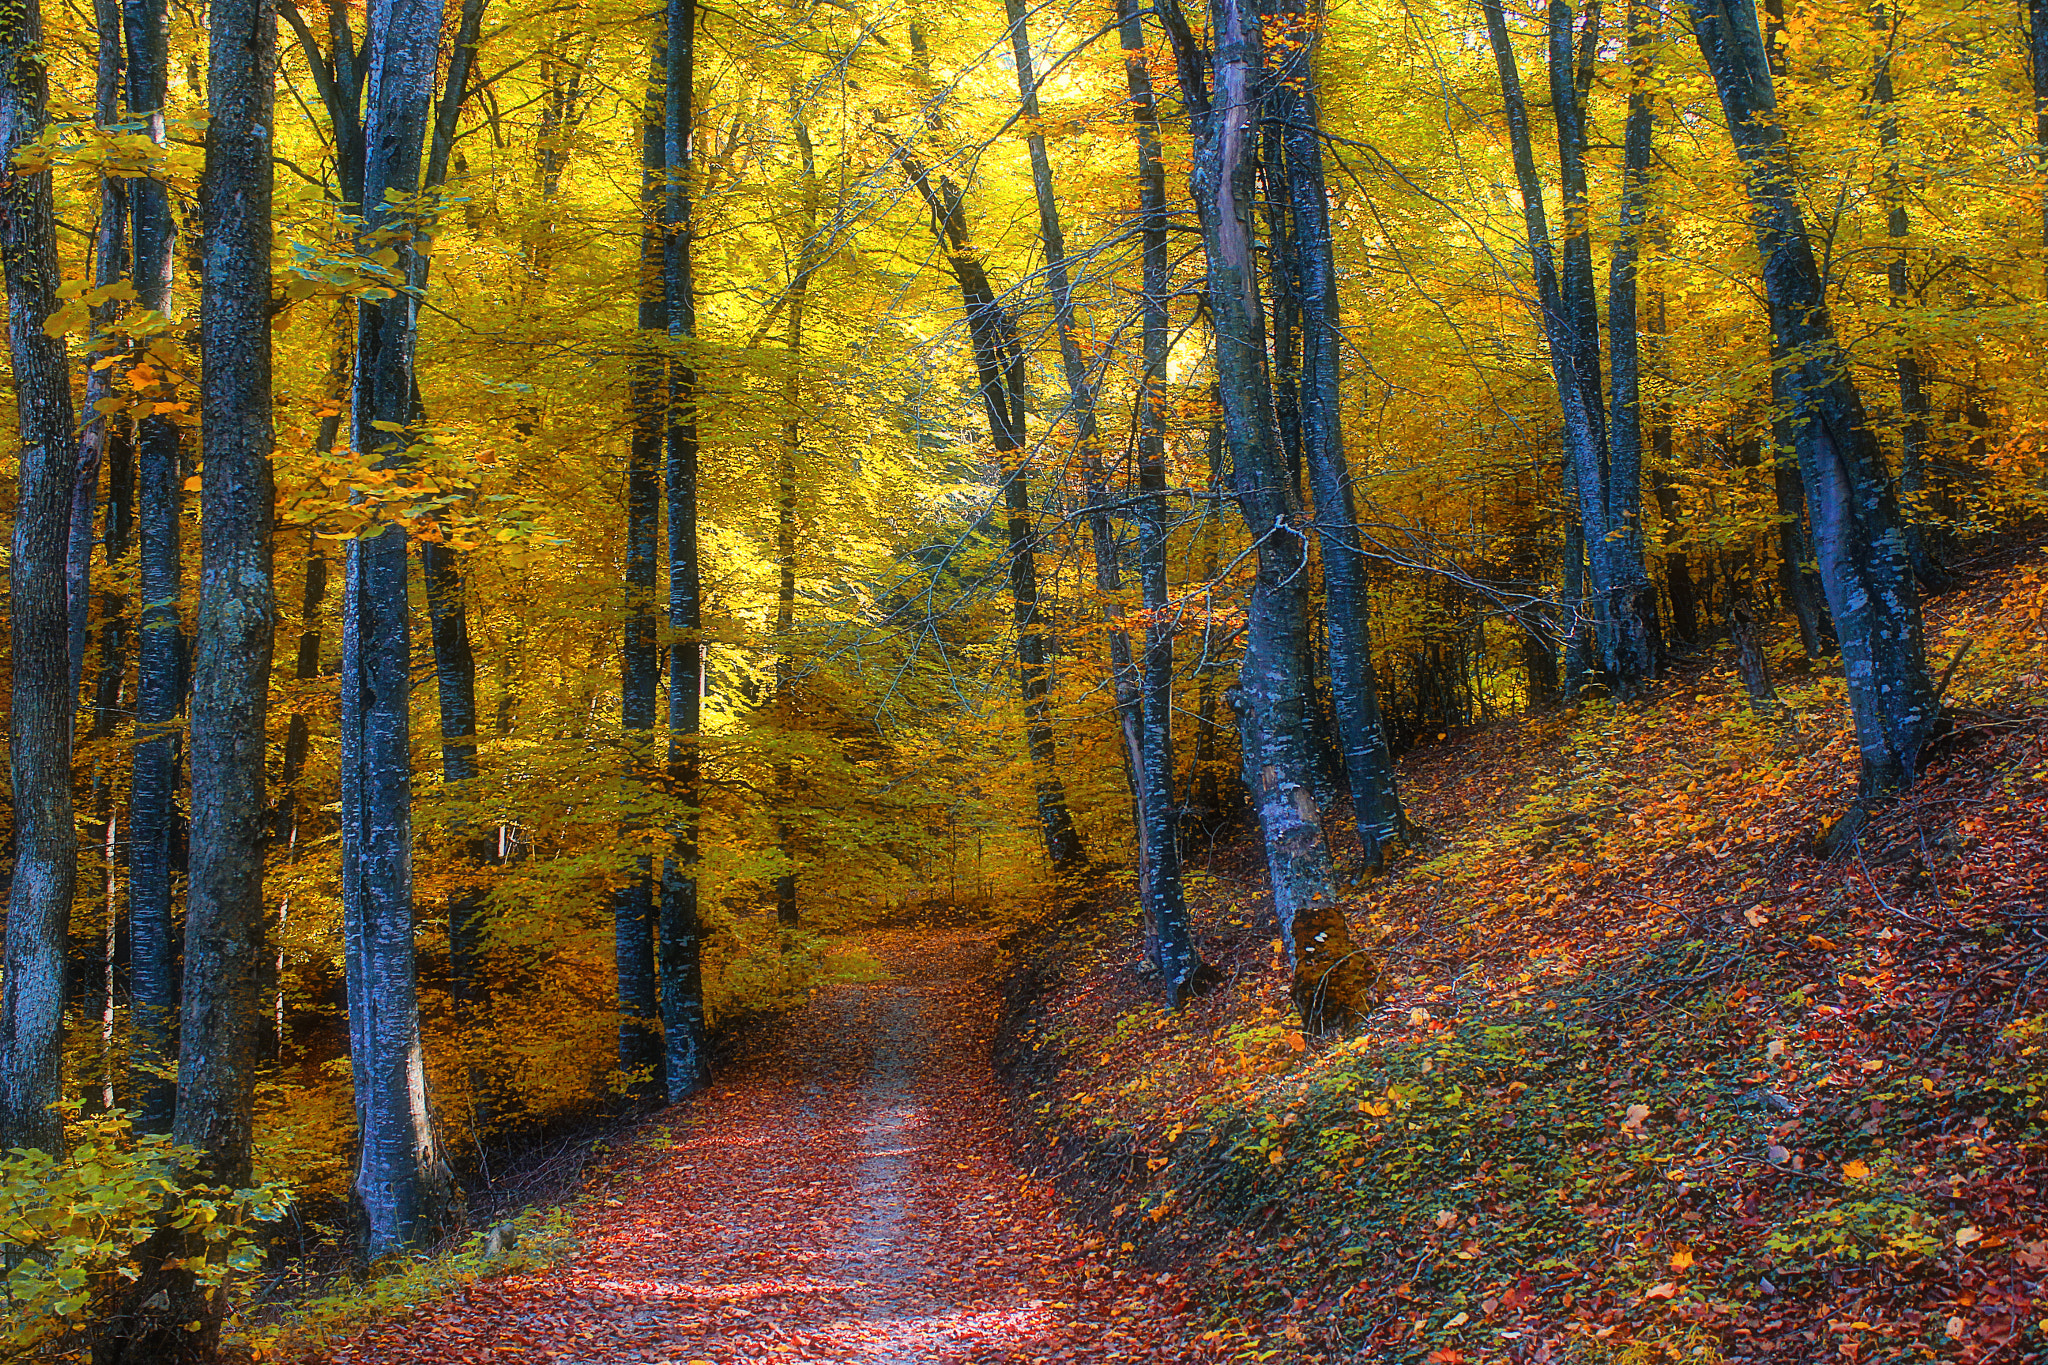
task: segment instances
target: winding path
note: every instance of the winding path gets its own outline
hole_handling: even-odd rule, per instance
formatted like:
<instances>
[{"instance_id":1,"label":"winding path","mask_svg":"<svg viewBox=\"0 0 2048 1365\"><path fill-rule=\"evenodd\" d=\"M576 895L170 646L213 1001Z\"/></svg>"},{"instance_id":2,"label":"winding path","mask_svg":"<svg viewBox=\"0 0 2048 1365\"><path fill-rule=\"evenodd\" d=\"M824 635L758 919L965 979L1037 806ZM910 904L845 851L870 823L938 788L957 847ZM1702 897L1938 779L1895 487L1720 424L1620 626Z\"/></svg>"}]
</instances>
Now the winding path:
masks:
<instances>
[{"instance_id":1,"label":"winding path","mask_svg":"<svg viewBox=\"0 0 2048 1365\"><path fill-rule=\"evenodd\" d=\"M331 1358L338 1365L455 1365L460 1362L572 1365L804 1365L845 1362L927 1365L1193 1359L1181 1290L1169 1276L1135 1277L1089 1256L1051 1194L1028 1180L1011 1155L1003 1098L987 1061L998 1005L984 978L991 953L987 938L954 929L877 933L864 941L891 970L886 980L828 988L775 1041L697 1100L676 1110L673 1143L648 1142L621 1155L578 1217L578 1249L566 1263L541 1272L500 1277L365 1333Z\"/></svg>"}]
</instances>

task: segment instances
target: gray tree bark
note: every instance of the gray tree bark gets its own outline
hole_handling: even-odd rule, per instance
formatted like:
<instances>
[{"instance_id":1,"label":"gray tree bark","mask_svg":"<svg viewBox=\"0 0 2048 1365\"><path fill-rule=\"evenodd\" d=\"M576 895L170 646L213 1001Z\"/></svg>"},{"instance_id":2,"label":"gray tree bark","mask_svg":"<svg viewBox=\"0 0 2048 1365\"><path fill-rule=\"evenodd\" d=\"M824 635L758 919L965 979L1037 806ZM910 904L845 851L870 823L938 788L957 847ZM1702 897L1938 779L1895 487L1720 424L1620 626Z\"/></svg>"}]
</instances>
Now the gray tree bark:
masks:
<instances>
[{"instance_id":1,"label":"gray tree bark","mask_svg":"<svg viewBox=\"0 0 2048 1365\"><path fill-rule=\"evenodd\" d=\"M1141 839L1149 866L1147 920L1152 929L1153 955L1170 1006L1177 1008L1203 983L1208 971L1193 940L1181 877L1178 809L1175 801L1173 729L1173 629L1170 619L1166 490L1166 416L1160 388L1165 381L1169 344L1168 296L1171 286L1165 182L1157 102L1144 56L1144 32L1136 0L1118 0L1119 36L1125 59L1128 95L1137 141L1137 173L1142 240L1142 340L1144 369L1138 398L1139 570L1147 620L1142 670Z\"/></svg>"},{"instance_id":2,"label":"gray tree bark","mask_svg":"<svg viewBox=\"0 0 2048 1365\"><path fill-rule=\"evenodd\" d=\"M131 1020L129 1098L138 1131L166 1134L171 1129L175 1099L173 1026L177 1009L177 963L172 894L172 849L178 757L177 715L182 700L184 652L179 604L182 478L179 428L170 417L151 415L137 421L140 621L137 714L131 795L129 892ZM133 116L144 120L153 141L166 142L168 12L164 0L123 0L123 23L127 52L127 102ZM176 227L165 183L143 176L130 186L134 275L140 307L168 316L172 313Z\"/></svg>"},{"instance_id":3,"label":"gray tree bark","mask_svg":"<svg viewBox=\"0 0 2048 1365\"><path fill-rule=\"evenodd\" d=\"M1743 166L1777 353L1785 357L1793 434L1812 525L1817 563L1838 637L1861 756L1861 791L1868 798L1909 787L1918 774L1920 755L1937 722L1936 699L1926 670L1919 600L1905 541L1905 528L1883 459L1826 308L1823 285L1796 194L1795 171L1780 121L1754 9L1743 0L1689 0L1699 43L1721 99L1731 138Z\"/></svg>"},{"instance_id":4,"label":"gray tree bark","mask_svg":"<svg viewBox=\"0 0 2048 1365\"><path fill-rule=\"evenodd\" d=\"M459 1193L442 1153L427 1087L418 1016L411 867L408 540L401 529L387 525L380 534L349 542L343 614L342 717L343 890L352 1058L360 1152L353 1193L369 1258L431 1241L459 1219ZM368 16L363 178L366 237L399 229L400 272L412 278L412 247L385 204L387 188L406 196L417 191L437 69L442 16L441 0L373 0ZM393 298L361 302L354 370L353 444L389 465L404 459L404 428L413 418L417 300L401 292Z\"/></svg>"},{"instance_id":5,"label":"gray tree bark","mask_svg":"<svg viewBox=\"0 0 2048 1365\"><path fill-rule=\"evenodd\" d=\"M670 796L677 806L671 851L663 866L659 919L660 983L667 1095L672 1103L705 1088L710 1078L701 970L701 925L696 874L701 794L700 705L702 682L701 585L697 516L698 452L696 375L688 349L694 343L696 326L693 265L694 0L668 0L666 14L663 156L666 175L662 207L664 237L663 288L668 344L666 455L669 577L668 622L670 627L668 716Z\"/></svg>"},{"instance_id":6,"label":"gray tree bark","mask_svg":"<svg viewBox=\"0 0 2048 1365\"><path fill-rule=\"evenodd\" d=\"M1195 136L1190 181L1204 239L1219 396L1238 505L1257 546L1258 569L1248 612L1245 654L1231 699L1239 720L1244 781L1260 822L1279 927L1294 966L1293 995L1306 1029L1345 1025L1361 1015L1374 972L1369 959L1354 950L1335 893L1334 870L1315 794L1305 647L1308 628L1307 535L1277 429L1253 239L1255 142L1264 69L1260 18L1250 0L1211 0L1215 85L1213 98L1200 80L1200 59L1178 61ZM1176 12L1165 16L1178 50L1190 43Z\"/></svg>"},{"instance_id":7,"label":"gray tree bark","mask_svg":"<svg viewBox=\"0 0 2048 1365\"><path fill-rule=\"evenodd\" d=\"M42 57L43 31L39 0L21 0L0 8L0 165L11 169L0 180L0 259L8 300L7 326L19 427L19 478L9 568L12 681L9 728L15 854L0 980L0 1148L29 1147L53 1154L63 1151L63 1119L52 1106L62 1098L62 1023L66 951L76 875L76 840L72 804L69 620L64 588L76 459L71 390L64 342L44 332L61 275L56 249L51 174L13 170L15 156L46 129L47 81Z\"/></svg>"},{"instance_id":8,"label":"gray tree bark","mask_svg":"<svg viewBox=\"0 0 2048 1365\"><path fill-rule=\"evenodd\" d=\"M1402 810L1373 673L1369 590L1341 421L1341 332L1329 202L1324 172L1311 41L1291 50L1290 65L1268 84L1268 102L1285 156L1285 189L1292 240L1289 251L1302 339L1299 396L1302 454L1314 500L1315 527L1321 552L1327 615L1329 676L1345 773L1366 865L1377 868L1403 828ZM1309 32L1302 0L1269 0L1268 11L1291 22L1289 28Z\"/></svg>"},{"instance_id":9,"label":"gray tree bark","mask_svg":"<svg viewBox=\"0 0 2048 1365\"><path fill-rule=\"evenodd\" d=\"M270 280L275 12L272 0L213 0L209 13L208 121L200 198L206 209L200 327L206 365L199 385L203 440L201 581L191 720L192 846L187 907L175 1140L199 1154L194 1175L215 1188L245 1188L252 1175L254 1097L268 962L262 889L266 841L265 760L269 675L274 639ZM104 1325L95 1360L133 1365L214 1361L229 1294L203 1288L194 1269L209 1257L201 1230L163 1226L139 1251L140 1272L117 1319Z\"/></svg>"}]
</instances>

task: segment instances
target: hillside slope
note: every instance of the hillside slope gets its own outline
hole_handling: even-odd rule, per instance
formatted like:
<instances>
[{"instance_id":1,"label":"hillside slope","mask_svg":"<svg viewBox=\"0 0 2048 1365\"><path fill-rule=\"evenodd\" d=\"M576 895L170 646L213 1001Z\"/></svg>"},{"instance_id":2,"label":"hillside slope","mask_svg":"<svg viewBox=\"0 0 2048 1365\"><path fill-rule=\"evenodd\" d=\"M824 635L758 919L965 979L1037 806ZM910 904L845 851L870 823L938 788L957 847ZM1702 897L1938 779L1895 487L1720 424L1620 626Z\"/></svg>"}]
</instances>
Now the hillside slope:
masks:
<instances>
[{"instance_id":1,"label":"hillside slope","mask_svg":"<svg viewBox=\"0 0 2048 1365\"><path fill-rule=\"evenodd\" d=\"M1320 1039L1299 1034L1250 842L1218 849L1189 885L1203 949L1226 983L1177 1016L1163 1012L1135 972L1135 926L1114 913L1041 942L1018 962L1005 1061L1052 1175L1104 1230L1109 1256L1194 1269L1214 1340L1254 1359L1430 1361L2015 1361L2046 1356L2048 1101L2048 834L2048 569L2037 552L1986 568L1930 608L1929 638L1943 663L1969 641L1946 696L1957 722L1922 784L1828 860L1814 856L1814 836L1854 795L1854 753L1837 678L1800 674L1779 681L1784 719L1752 716L1725 653L1684 667L1635 707L1594 702L1436 745L1403 764L1410 812L1429 835L1382 881L1349 893L1348 913L1377 933L1388 976L1384 1007L1352 1037Z\"/></svg>"}]
</instances>

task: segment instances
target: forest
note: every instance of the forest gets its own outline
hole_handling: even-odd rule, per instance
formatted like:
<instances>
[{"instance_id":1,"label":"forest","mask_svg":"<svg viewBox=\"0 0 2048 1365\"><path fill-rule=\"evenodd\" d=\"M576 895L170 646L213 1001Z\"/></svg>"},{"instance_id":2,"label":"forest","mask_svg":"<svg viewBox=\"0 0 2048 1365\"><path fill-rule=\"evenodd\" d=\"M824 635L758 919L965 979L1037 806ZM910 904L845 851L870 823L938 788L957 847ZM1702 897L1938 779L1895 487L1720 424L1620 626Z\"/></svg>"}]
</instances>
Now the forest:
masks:
<instances>
[{"instance_id":1,"label":"forest","mask_svg":"<svg viewBox=\"0 0 2048 1365\"><path fill-rule=\"evenodd\" d=\"M7 292L5 942L0 991L0 1359L152 1362L1379 1361L1383 1362L2048 1360L2048 690L2048 0L1002 0L661 0L6 0L0 7L0 262Z\"/></svg>"}]
</instances>

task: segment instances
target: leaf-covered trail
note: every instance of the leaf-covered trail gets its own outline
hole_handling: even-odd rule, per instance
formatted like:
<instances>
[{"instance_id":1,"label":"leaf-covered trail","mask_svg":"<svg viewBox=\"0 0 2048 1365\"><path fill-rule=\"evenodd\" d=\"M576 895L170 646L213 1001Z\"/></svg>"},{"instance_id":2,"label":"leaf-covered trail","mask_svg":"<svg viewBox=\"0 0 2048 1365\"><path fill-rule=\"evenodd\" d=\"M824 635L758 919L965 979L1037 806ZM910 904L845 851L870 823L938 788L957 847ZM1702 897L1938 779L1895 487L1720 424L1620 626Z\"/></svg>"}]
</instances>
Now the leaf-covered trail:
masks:
<instances>
[{"instance_id":1,"label":"leaf-covered trail","mask_svg":"<svg viewBox=\"0 0 2048 1365\"><path fill-rule=\"evenodd\" d=\"M1178 1360L1192 1357L1178 1281L1106 1270L1045 1189L1028 1180L1011 1155L1003 1099L988 1061L997 1001L983 978L992 952L986 937L951 929L876 933L864 942L892 971L886 980L827 989L774 1042L677 1115L675 1142L638 1147L615 1161L578 1221L578 1249L562 1266L493 1280L364 1334L332 1359L354 1365L470 1362L645 1363L940 1362Z\"/></svg>"}]
</instances>

